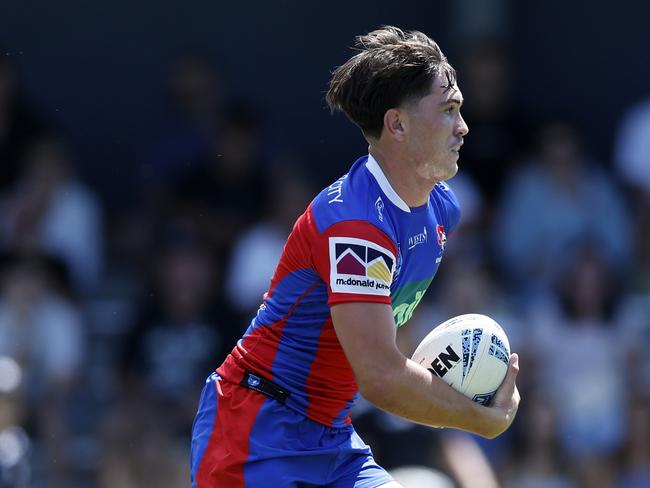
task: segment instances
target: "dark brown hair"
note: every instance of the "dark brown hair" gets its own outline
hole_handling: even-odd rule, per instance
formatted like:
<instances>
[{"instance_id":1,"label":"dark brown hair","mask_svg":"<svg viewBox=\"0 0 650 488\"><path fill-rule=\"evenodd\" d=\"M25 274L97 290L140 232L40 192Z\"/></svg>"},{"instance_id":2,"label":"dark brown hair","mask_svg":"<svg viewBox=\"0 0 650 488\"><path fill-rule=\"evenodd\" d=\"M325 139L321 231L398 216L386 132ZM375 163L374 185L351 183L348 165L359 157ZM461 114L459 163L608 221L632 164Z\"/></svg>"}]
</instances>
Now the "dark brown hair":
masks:
<instances>
[{"instance_id":1,"label":"dark brown hair","mask_svg":"<svg viewBox=\"0 0 650 488\"><path fill-rule=\"evenodd\" d=\"M360 51L333 72L326 97L327 102L332 112L339 109L346 114L351 121L361 128L366 137L380 137L383 127L384 113L391 108L395 108L428 95L435 77L443 74L447 77L450 88L455 84L456 75L437 43L421 32L417 31L406 31L390 26L384 26L363 36L357 36L355 40L355 49Z\"/></svg>"}]
</instances>

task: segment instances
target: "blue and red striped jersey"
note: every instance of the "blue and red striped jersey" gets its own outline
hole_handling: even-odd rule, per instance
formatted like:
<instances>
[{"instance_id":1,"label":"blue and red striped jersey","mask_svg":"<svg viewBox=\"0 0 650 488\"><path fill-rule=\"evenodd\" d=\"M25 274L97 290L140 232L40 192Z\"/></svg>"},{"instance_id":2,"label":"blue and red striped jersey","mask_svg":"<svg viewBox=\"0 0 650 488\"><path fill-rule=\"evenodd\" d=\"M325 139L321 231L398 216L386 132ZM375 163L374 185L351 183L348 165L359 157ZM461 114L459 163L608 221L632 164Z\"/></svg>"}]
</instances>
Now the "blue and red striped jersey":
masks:
<instances>
[{"instance_id":1,"label":"blue and red striped jersey","mask_svg":"<svg viewBox=\"0 0 650 488\"><path fill-rule=\"evenodd\" d=\"M409 320L433 278L441 261L447 236L455 228L460 216L457 200L446 183L437 183L426 205L411 209L396 193L372 156L364 156L355 162L347 174L319 193L296 222L286 244L263 302L247 330L217 372L227 380L239 383L247 370L270 379L291 393L285 404L315 421L331 427L339 427L350 423L349 413L359 393L353 373L335 333L329 307L342 302L378 302L392 305L396 324L399 328Z\"/></svg>"}]
</instances>

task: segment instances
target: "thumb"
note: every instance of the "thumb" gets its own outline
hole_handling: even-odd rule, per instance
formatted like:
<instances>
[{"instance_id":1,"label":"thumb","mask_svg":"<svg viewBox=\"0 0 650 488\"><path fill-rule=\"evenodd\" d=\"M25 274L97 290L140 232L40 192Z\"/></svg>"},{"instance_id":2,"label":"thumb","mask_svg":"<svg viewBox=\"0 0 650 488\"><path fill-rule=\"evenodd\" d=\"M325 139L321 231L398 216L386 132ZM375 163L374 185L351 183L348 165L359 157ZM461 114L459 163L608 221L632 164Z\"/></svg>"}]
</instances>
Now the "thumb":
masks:
<instances>
[{"instance_id":1,"label":"thumb","mask_svg":"<svg viewBox=\"0 0 650 488\"><path fill-rule=\"evenodd\" d=\"M516 379L519 371L518 356L516 353L510 355L507 373L498 389L492 404L500 404L503 402L509 401L514 392Z\"/></svg>"},{"instance_id":2,"label":"thumb","mask_svg":"<svg viewBox=\"0 0 650 488\"><path fill-rule=\"evenodd\" d=\"M508 370L503 381L504 385L505 383L514 385L519 371L519 359L517 353L511 353L509 360Z\"/></svg>"}]
</instances>

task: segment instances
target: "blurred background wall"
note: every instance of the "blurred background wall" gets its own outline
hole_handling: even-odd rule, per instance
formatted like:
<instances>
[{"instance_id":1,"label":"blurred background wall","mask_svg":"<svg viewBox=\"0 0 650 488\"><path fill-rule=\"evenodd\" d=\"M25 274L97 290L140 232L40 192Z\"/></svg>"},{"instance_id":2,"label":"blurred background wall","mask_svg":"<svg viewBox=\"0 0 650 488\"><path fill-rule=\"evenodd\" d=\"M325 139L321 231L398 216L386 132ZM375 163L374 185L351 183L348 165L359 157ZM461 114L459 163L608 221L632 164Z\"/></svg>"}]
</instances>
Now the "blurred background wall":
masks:
<instances>
[{"instance_id":1,"label":"blurred background wall","mask_svg":"<svg viewBox=\"0 0 650 488\"><path fill-rule=\"evenodd\" d=\"M460 159L460 175L450 181L464 208L463 224L450 242L448 256L412 324L399 333L406 355L431 327L457 313L489 313L503 324L522 357L522 412L510 433L492 442L412 426L361 403L354 420L382 463L392 469L414 464L436 469L457 486L650 486L650 356L644 348L650 341L650 75L648 61L650 4L638 1L561 1L303 2L292 1L192 2L39 2L30 0L0 4L0 487L186 486L189 430L203 379L217 366L246 327L260 301L290 227L312 196L368 150L358 130L341 115L330 116L323 98L331 70L350 56L354 37L386 23L425 32L438 41L458 72L470 131ZM468 479L457 459L472 459L480 485Z\"/></svg>"}]
</instances>

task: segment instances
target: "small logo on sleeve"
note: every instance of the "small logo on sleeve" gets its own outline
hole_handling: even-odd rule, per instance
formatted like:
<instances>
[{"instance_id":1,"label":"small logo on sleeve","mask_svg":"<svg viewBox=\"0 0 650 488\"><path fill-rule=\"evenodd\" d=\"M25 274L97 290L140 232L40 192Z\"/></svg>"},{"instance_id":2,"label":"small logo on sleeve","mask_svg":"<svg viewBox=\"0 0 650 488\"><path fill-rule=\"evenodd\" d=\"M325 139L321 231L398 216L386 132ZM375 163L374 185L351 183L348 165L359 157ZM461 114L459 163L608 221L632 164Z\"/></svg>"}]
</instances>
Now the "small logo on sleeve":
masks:
<instances>
[{"instance_id":1,"label":"small logo on sleeve","mask_svg":"<svg viewBox=\"0 0 650 488\"><path fill-rule=\"evenodd\" d=\"M392 252L368 240L349 237L329 237L330 265L330 286L333 292L389 296L395 265L395 257Z\"/></svg>"},{"instance_id":2,"label":"small logo on sleeve","mask_svg":"<svg viewBox=\"0 0 650 488\"><path fill-rule=\"evenodd\" d=\"M384 205L384 204L381 198L379 196L375 202L375 206L377 210L378 214L378 218L382 223L384 219L383 217Z\"/></svg>"}]
</instances>

